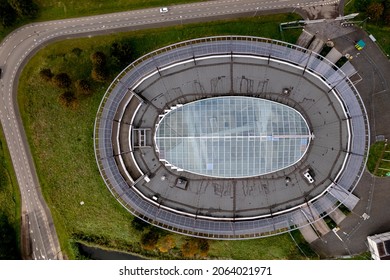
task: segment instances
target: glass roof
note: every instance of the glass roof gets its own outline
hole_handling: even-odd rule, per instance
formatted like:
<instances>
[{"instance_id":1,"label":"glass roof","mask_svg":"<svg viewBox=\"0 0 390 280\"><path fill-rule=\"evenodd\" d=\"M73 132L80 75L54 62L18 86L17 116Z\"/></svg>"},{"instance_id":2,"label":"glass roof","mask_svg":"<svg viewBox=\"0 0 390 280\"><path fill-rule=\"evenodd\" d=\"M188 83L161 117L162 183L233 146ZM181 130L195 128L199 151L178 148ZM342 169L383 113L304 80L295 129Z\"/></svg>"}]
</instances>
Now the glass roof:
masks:
<instances>
[{"instance_id":1,"label":"glass roof","mask_svg":"<svg viewBox=\"0 0 390 280\"><path fill-rule=\"evenodd\" d=\"M300 113L291 107L268 100L250 97L229 96L205 99L173 107L161 118L157 126L155 134L156 149L161 161L165 161L166 165L176 169L211 177L234 178L258 176L277 171L293 165L303 157L309 145L311 136L307 123Z\"/></svg>"}]
</instances>

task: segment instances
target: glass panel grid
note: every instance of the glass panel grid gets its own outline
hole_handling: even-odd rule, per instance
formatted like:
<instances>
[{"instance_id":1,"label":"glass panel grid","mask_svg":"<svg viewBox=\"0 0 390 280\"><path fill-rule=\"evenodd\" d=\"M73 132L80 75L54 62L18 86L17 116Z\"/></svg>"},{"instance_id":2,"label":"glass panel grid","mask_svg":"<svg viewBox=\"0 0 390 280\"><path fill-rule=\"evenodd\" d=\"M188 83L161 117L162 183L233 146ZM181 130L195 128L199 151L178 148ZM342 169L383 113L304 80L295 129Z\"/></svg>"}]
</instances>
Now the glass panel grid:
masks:
<instances>
[{"instance_id":1,"label":"glass panel grid","mask_svg":"<svg viewBox=\"0 0 390 280\"><path fill-rule=\"evenodd\" d=\"M181 107L175 108L166 114L157 126L156 138L160 159L164 160L177 167L193 173L214 177L235 178L257 176L283 169L299 161L305 152L310 141L309 129L303 117L294 109L278 103L262 99L247 97L216 97L189 103Z\"/></svg>"}]
</instances>

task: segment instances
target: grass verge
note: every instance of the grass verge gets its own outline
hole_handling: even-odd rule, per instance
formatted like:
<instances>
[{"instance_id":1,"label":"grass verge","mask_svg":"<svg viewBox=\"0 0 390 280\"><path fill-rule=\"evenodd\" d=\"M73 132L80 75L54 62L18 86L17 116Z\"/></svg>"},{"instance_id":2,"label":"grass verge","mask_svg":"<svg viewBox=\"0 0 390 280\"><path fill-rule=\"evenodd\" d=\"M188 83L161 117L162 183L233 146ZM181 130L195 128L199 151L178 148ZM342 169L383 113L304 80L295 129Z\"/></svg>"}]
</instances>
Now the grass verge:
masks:
<instances>
[{"instance_id":1,"label":"grass verge","mask_svg":"<svg viewBox=\"0 0 390 280\"><path fill-rule=\"evenodd\" d=\"M133 217L114 199L101 178L95 161L93 149L93 128L95 116L101 99L110 82L121 70L110 58L110 47L114 42L123 41L132 43L129 57L138 57L157 48L179 41L204 36L232 34L258 36L280 39L278 23L297 19L296 15L273 15L245 19L196 24L159 29L147 30L59 42L46 47L31 59L24 69L20 79L18 99L19 106L44 196L51 210L63 252L71 259L78 259L80 255L75 245L77 241L98 245L103 247L138 253L153 258L181 258L180 248L188 242L188 237L169 233L173 248L162 248L166 253L152 249L147 250L140 245L144 231L135 229L131 223ZM304 258L287 234L269 238L243 241L211 241L207 258L250 259L299 259ZM102 83L91 81L93 94L86 96L77 96L77 100L72 107L64 107L58 100L63 90L56 87L49 82L42 81L40 69L49 68L54 74L66 72L74 82L81 79L89 79L92 68L90 55L97 50L107 54L108 80ZM301 31L294 30L285 33L286 41L295 42ZM159 230L161 236L166 238L168 233ZM69 90L75 91L73 85Z\"/></svg>"},{"instance_id":2,"label":"grass verge","mask_svg":"<svg viewBox=\"0 0 390 280\"><path fill-rule=\"evenodd\" d=\"M356 12L355 3L356 0L346 0L344 6L344 15L348 15Z\"/></svg>"},{"instance_id":3,"label":"grass verge","mask_svg":"<svg viewBox=\"0 0 390 280\"><path fill-rule=\"evenodd\" d=\"M385 174L390 174L390 148L387 144L386 142L381 141L373 144L370 148L369 155L367 163L367 168L369 172L376 176L382 177L387 175Z\"/></svg>"},{"instance_id":4,"label":"grass verge","mask_svg":"<svg viewBox=\"0 0 390 280\"><path fill-rule=\"evenodd\" d=\"M390 27L373 25L374 24L367 24L366 29L368 33L373 35L377 41L378 46L380 47L383 52L388 58L389 60L390 54Z\"/></svg>"},{"instance_id":5,"label":"grass verge","mask_svg":"<svg viewBox=\"0 0 390 280\"><path fill-rule=\"evenodd\" d=\"M4 135L0 125L0 237L0 259L12 260L21 258L20 247L20 195L17 182L12 165L11 159L7 147Z\"/></svg>"}]
</instances>

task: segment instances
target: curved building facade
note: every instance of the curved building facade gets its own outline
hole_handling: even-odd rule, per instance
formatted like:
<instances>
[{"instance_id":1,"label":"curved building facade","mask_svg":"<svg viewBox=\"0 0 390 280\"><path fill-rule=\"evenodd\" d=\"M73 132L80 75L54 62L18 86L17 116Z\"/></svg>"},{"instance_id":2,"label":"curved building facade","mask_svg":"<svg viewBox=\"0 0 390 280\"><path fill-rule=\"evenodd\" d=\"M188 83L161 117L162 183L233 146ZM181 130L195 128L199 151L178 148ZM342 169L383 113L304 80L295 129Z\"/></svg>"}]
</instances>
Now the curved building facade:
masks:
<instances>
[{"instance_id":1,"label":"curved building facade","mask_svg":"<svg viewBox=\"0 0 390 280\"><path fill-rule=\"evenodd\" d=\"M297 46L264 38L229 36L204 38L178 43L152 52L132 63L112 82L101 103L95 123L95 154L100 171L108 187L117 200L134 215L159 227L189 235L220 239L252 238L277 234L308 225L329 214L342 204L352 210L358 199L353 193L365 166L369 144L369 125L364 105L354 86L343 71L319 55Z\"/></svg>"}]
</instances>

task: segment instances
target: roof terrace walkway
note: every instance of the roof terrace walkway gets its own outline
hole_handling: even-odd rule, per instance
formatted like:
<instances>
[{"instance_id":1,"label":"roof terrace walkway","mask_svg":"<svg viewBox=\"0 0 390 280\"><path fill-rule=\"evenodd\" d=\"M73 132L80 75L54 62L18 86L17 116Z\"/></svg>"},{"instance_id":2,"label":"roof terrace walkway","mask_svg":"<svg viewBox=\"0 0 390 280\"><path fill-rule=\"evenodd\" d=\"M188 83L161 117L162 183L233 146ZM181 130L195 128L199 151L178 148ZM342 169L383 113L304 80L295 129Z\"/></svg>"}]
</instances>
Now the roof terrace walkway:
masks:
<instances>
[{"instance_id":1,"label":"roof terrace walkway","mask_svg":"<svg viewBox=\"0 0 390 280\"><path fill-rule=\"evenodd\" d=\"M133 214L159 227L189 235L220 239L238 239L272 235L313 224L321 220L321 215L332 213L341 203L352 210L359 199L352 193L365 167L369 142L369 126L364 105L358 93L347 75L326 59L301 47L278 41L263 38L232 36L224 36L198 39L179 43L154 51L131 64L114 80L102 100L95 123L95 154L100 171L109 189L119 202ZM288 167L271 173L245 178L215 178L194 173L166 162L157 147L155 139L159 121L172 110L176 110L181 105L209 98L234 96L248 97L272 101L292 108L301 114L314 137L302 159ZM233 123L239 118L228 110L222 114L227 122ZM309 170L315 181L310 183L304 175Z\"/></svg>"}]
</instances>

